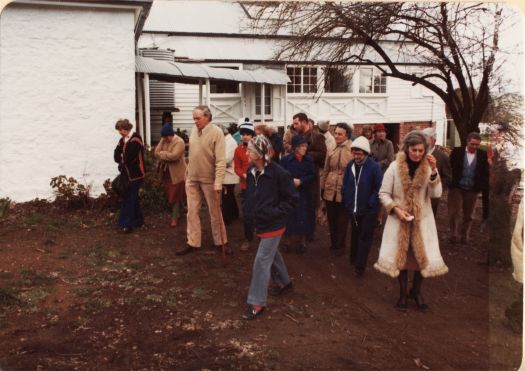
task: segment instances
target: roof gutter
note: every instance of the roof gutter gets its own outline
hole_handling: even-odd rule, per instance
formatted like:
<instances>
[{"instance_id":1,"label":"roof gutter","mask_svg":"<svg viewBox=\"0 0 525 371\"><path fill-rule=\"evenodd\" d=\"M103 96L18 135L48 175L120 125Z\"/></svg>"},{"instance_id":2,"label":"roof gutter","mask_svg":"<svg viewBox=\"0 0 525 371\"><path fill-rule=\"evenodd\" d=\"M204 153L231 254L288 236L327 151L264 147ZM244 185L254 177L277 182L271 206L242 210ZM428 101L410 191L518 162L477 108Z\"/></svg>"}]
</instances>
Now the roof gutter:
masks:
<instances>
[{"instance_id":1,"label":"roof gutter","mask_svg":"<svg viewBox=\"0 0 525 371\"><path fill-rule=\"evenodd\" d=\"M53 1L41 0L14 0L12 4L29 5L56 6L78 8L114 9L131 10L134 12L135 28L135 41L137 41L141 33L147 17L152 6L153 0L124 0L120 1L116 0L110 1L94 0L90 1L74 0L57 0Z\"/></svg>"}]
</instances>

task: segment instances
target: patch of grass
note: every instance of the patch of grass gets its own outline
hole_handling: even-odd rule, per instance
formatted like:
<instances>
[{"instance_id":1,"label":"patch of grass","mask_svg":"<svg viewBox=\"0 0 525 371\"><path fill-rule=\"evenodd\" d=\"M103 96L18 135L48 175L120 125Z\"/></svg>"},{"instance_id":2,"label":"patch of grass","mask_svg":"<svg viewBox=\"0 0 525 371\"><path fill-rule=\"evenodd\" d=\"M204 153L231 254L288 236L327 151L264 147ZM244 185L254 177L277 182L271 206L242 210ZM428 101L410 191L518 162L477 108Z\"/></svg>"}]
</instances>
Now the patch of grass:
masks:
<instances>
[{"instance_id":1,"label":"patch of grass","mask_svg":"<svg viewBox=\"0 0 525 371\"><path fill-rule=\"evenodd\" d=\"M158 303L161 303L163 301L163 297L160 295L152 294L150 294L146 296L146 300Z\"/></svg>"},{"instance_id":2,"label":"patch of grass","mask_svg":"<svg viewBox=\"0 0 525 371\"><path fill-rule=\"evenodd\" d=\"M67 228L73 226L70 222L66 220L58 219L56 217L36 212L27 216L22 219L22 224L26 227L36 227L40 226L49 229L53 230L57 230Z\"/></svg>"},{"instance_id":3,"label":"patch of grass","mask_svg":"<svg viewBox=\"0 0 525 371\"><path fill-rule=\"evenodd\" d=\"M211 297L207 292L205 289L197 287L192 290L192 296L198 298L202 300L206 300L211 298Z\"/></svg>"},{"instance_id":4,"label":"patch of grass","mask_svg":"<svg viewBox=\"0 0 525 371\"><path fill-rule=\"evenodd\" d=\"M0 307L7 307L20 303L20 300L18 299L16 291L14 289L5 287L0 287Z\"/></svg>"},{"instance_id":5,"label":"patch of grass","mask_svg":"<svg viewBox=\"0 0 525 371\"><path fill-rule=\"evenodd\" d=\"M56 278L44 274L40 274L32 270L23 270L20 275L21 275L22 283L25 286L42 286L49 285L53 284L56 280Z\"/></svg>"},{"instance_id":6,"label":"patch of grass","mask_svg":"<svg viewBox=\"0 0 525 371\"><path fill-rule=\"evenodd\" d=\"M71 292L77 295L77 296L84 297L92 296L97 290L97 288L91 287L76 287L72 289L71 288Z\"/></svg>"},{"instance_id":7,"label":"patch of grass","mask_svg":"<svg viewBox=\"0 0 525 371\"><path fill-rule=\"evenodd\" d=\"M88 325L90 321L88 318L80 317L79 317L73 322L76 326L80 327L84 327Z\"/></svg>"},{"instance_id":8,"label":"patch of grass","mask_svg":"<svg viewBox=\"0 0 525 371\"><path fill-rule=\"evenodd\" d=\"M96 313L100 312L104 309L111 307L112 303L111 299L107 298L98 298L96 299L91 299L86 301L85 304L85 309L87 312Z\"/></svg>"},{"instance_id":9,"label":"patch of grass","mask_svg":"<svg viewBox=\"0 0 525 371\"><path fill-rule=\"evenodd\" d=\"M48 289L40 288L33 288L33 289L26 291L20 295L30 304L35 304L40 302L46 298L49 294L49 290Z\"/></svg>"},{"instance_id":10,"label":"patch of grass","mask_svg":"<svg viewBox=\"0 0 525 371\"><path fill-rule=\"evenodd\" d=\"M107 260L108 256L108 252L104 246L98 241L96 241L94 246L86 249L82 251L82 255L90 257L92 261L92 264L97 265L99 265L103 263Z\"/></svg>"}]
</instances>

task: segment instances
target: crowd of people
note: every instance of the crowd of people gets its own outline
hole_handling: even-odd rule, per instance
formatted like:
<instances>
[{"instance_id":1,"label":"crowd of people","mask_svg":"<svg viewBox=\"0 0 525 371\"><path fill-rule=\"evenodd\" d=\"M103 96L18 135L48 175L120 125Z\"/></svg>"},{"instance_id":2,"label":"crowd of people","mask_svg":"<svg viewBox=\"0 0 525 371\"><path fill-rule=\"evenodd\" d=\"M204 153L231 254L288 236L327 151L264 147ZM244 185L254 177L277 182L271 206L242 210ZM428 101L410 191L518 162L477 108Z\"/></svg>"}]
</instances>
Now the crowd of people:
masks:
<instances>
[{"instance_id":1,"label":"crowd of people","mask_svg":"<svg viewBox=\"0 0 525 371\"><path fill-rule=\"evenodd\" d=\"M330 124L328 120L321 120L316 124L303 113L296 113L291 124L282 137L271 125L254 125L249 118L241 118L236 136L219 125L212 124L212 113L208 106L197 106L193 111L194 127L189 138L189 151L185 157L185 142L175 134L172 124L168 122L161 127L161 139L154 149L158 174L172 207L171 226L176 227L181 217L186 214L186 242L175 251L178 256L203 250L200 211L204 198L209 212L214 248L232 255L234 245L228 241L227 226L242 215L245 239L239 245L239 251L252 251L257 237L258 243L247 301L248 307L242 318L254 319L264 312L271 279L275 282L269 293L279 297L293 287L281 251L302 254L317 241L316 213L326 213L331 254L342 257L349 249L349 260L357 277L363 277L366 271L375 228L383 228L378 260L373 266L379 271L399 280L400 294L396 307L403 311L407 310L409 299L413 299L418 309L423 311L429 308L422 298L421 289L424 278L446 274L448 269L441 255L435 220L442 191L448 189L448 204L450 223L450 242L468 244L475 203L479 193L483 193L483 219L488 218L488 171L487 153L479 149L481 138L478 133L469 133L466 147L453 148L450 159L446 152L436 145L436 129L414 130L406 135L396 155L383 124L363 127L358 137L354 136L352 126L345 123ZM128 189L122 200L119 222L122 232L129 233L144 223L137 195L145 176L142 140L128 120L119 120L115 127L121 137L113 155L120 171L129 181ZM408 290L408 270L413 270L412 288ZM347 237L349 224L351 228L350 242ZM240 192L241 208L236 202Z\"/></svg>"}]
</instances>

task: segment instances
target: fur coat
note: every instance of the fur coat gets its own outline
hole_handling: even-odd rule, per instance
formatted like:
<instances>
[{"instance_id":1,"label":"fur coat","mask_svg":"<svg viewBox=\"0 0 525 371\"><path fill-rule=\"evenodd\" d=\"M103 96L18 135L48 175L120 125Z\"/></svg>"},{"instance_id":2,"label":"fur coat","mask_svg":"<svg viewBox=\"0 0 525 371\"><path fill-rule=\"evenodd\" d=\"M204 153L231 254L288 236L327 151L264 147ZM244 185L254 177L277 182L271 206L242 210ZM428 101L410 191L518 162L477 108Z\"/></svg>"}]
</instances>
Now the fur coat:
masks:
<instances>
[{"instance_id":1,"label":"fur coat","mask_svg":"<svg viewBox=\"0 0 525 371\"><path fill-rule=\"evenodd\" d=\"M374 267L381 272L396 278L405 265L409 248L411 246L423 277L429 277L447 274L448 269L444 262L440 252L437 231L431 204L430 198L440 198L442 191L442 187L439 175L432 181L430 180L431 170L427 160L423 159L411 180L405 153L400 151L397 156L396 161L392 162L384 175L379 197L387 212L388 216L384 229L378 260ZM415 217L412 222L401 222L393 210L394 206L401 207Z\"/></svg>"}]
</instances>

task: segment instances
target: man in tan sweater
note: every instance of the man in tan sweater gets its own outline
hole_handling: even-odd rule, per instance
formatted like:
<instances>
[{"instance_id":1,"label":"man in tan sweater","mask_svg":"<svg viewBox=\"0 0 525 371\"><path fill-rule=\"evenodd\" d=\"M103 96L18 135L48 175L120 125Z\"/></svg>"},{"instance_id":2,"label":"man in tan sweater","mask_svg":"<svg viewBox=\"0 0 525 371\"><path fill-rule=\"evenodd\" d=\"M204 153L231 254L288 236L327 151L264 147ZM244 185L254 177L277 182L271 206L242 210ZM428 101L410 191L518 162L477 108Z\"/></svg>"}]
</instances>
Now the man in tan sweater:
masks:
<instances>
[{"instance_id":1,"label":"man in tan sweater","mask_svg":"<svg viewBox=\"0 0 525 371\"><path fill-rule=\"evenodd\" d=\"M210 216L214 245L218 247L227 243L226 231L220 209L220 195L225 174L226 163L225 158L225 140L222 130L212 123L212 114L208 106L197 106L193 111L193 118L195 125L191 133L189 141L189 159L186 177L186 190L188 207L187 220L187 245L176 251L176 255L183 255L201 247L201 226L199 214L202 203L202 195L206 199ZM230 247L226 247L226 252L231 253Z\"/></svg>"}]
</instances>

